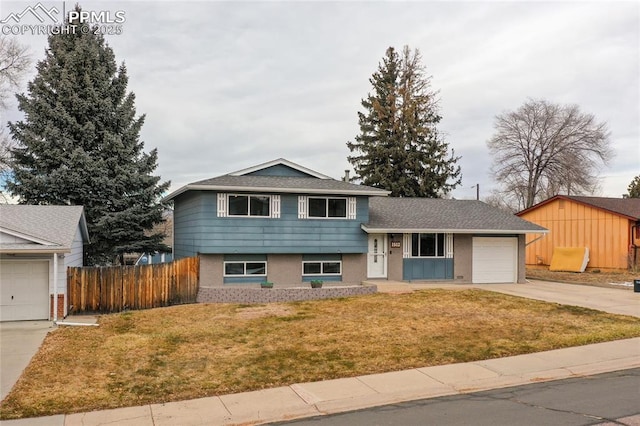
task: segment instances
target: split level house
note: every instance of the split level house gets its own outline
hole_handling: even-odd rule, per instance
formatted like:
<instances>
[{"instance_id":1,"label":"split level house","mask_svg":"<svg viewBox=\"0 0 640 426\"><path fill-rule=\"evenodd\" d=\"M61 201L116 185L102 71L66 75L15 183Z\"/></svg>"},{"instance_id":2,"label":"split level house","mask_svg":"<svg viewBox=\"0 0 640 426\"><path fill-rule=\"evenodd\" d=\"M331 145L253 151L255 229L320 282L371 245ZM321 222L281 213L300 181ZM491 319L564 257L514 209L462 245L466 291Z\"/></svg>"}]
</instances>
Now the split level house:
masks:
<instances>
[{"instance_id":1,"label":"split level house","mask_svg":"<svg viewBox=\"0 0 640 426\"><path fill-rule=\"evenodd\" d=\"M524 282L525 238L526 234L544 234L546 229L477 201L413 198L390 198L387 191L334 179L283 158L220 176L186 185L165 198L174 205L174 255L176 259L193 256L200 256L200 286L211 287L256 285L263 281L271 281L277 286L299 286L312 280L320 279L327 283L358 284L371 279L415 281L434 280L464 283Z\"/></svg>"}]
</instances>

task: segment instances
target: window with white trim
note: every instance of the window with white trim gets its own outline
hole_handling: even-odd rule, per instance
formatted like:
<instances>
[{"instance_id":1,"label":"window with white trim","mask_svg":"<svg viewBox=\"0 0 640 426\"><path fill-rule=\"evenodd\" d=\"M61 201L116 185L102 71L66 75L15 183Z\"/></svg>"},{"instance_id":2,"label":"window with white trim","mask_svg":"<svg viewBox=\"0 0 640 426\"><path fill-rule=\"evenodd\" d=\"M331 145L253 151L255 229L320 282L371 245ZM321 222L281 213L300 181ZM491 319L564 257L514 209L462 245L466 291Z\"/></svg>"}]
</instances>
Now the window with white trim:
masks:
<instances>
[{"instance_id":1,"label":"window with white trim","mask_svg":"<svg viewBox=\"0 0 640 426\"><path fill-rule=\"evenodd\" d=\"M302 273L306 276L313 275L341 275L342 263L341 261L335 261L303 261L302 263L303 269Z\"/></svg>"},{"instance_id":2,"label":"window with white trim","mask_svg":"<svg viewBox=\"0 0 640 426\"><path fill-rule=\"evenodd\" d=\"M446 242L446 234L442 233L415 233L411 235L411 257L428 257L443 258L447 255L447 250L445 250Z\"/></svg>"},{"instance_id":3,"label":"window with white trim","mask_svg":"<svg viewBox=\"0 0 640 426\"><path fill-rule=\"evenodd\" d=\"M267 276L267 261L224 261L224 277L260 276Z\"/></svg>"},{"instance_id":4,"label":"window with white trim","mask_svg":"<svg viewBox=\"0 0 640 426\"><path fill-rule=\"evenodd\" d=\"M308 197L307 206L308 212L307 216L310 218L347 218L347 198L340 198Z\"/></svg>"},{"instance_id":5,"label":"window with white trim","mask_svg":"<svg viewBox=\"0 0 640 426\"><path fill-rule=\"evenodd\" d=\"M276 218L280 218L280 195L246 194L234 194L218 193L218 202L217 217L251 217Z\"/></svg>"},{"instance_id":6,"label":"window with white trim","mask_svg":"<svg viewBox=\"0 0 640 426\"><path fill-rule=\"evenodd\" d=\"M357 215L357 201L356 197L322 197L302 195L298 197L298 219L356 219Z\"/></svg>"}]
</instances>

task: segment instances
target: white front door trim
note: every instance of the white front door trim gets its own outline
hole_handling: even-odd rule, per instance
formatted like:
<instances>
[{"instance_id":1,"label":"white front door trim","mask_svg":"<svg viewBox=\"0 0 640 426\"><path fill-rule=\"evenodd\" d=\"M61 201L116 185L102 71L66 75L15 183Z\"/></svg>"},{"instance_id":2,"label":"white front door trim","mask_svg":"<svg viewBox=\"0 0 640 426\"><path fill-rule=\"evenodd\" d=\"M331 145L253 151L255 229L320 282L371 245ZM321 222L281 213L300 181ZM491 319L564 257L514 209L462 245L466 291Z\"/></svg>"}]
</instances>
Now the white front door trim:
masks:
<instances>
[{"instance_id":1,"label":"white front door trim","mask_svg":"<svg viewBox=\"0 0 640 426\"><path fill-rule=\"evenodd\" d=\"M367 278L387 278L387 234L369 234L368 237L367 271Z\"/></svg>"}]
</instances>

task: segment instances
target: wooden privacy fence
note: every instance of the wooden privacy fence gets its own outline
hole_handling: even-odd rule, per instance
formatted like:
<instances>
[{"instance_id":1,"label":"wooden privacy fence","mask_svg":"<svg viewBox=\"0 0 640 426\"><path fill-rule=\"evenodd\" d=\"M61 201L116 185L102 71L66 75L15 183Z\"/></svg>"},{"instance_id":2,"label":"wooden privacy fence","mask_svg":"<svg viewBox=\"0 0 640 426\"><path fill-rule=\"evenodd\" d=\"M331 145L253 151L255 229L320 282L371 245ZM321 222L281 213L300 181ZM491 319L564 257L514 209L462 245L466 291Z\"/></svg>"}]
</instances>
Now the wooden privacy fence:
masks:
<instances>
[{"instance_id":1,"label":"wooden privacy fence","mask_svg":"<svg viewBox=\"0 0 640 426\"><path fill-rule=\"evenodd\" d=\"M95 312L104 313L153 308L172 305L196 302L199 280L199 258L191 257L167 263L137 266L99 267L69 267L67 272L68 298L68 313L73 314L88 312Z\"/></svg>"}]
</instances>

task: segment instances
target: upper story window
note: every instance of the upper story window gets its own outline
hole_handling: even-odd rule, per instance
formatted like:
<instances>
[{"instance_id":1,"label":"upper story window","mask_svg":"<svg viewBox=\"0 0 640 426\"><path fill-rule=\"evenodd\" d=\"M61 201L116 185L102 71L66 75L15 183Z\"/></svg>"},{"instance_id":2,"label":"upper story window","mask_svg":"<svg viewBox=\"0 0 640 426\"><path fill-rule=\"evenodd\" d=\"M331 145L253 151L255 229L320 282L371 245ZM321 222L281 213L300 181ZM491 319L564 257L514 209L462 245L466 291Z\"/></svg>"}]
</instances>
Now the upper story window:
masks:
<instances>
[{"instance_id":1,"label":"upper story window","mask_svg":"<svg viewBox=\"0 0 640 426\"><path fill-rule=\"evenodd\" d=\"M231 194L219 193L217 203L217 217L247 217L270 218L280 218L280 195L242 194Z\"/></svg>"},{"instance_id":2,"label":"upper story window","mask_svg":"<svg viewBox=\"0 0 640 426\"><path fill-rule=\"evenodd\" d=\"M269 196L259 195L228 195L228 216L251 216L270 217L270 206L271 202Z\"/></svg>"},{"instance_id":3,"label":"upper story window","mask_svg":"<svg viewBox=\"0 0 640 426\"><path fill-rule=\"evenodd\" d=\"M298 217L301 219L309 218L316 219L355 219L357 202L355 197L327 197L305 196L299 196Z\"/></svg>"},{"instance_id":4,"label":"upper story window","mask_svg":"<svg viewBox=\"0 0 640 426\"><path fill-rule=\"evenodd\" d=\"M313 218L347 218L347 202L346 198L323 198L309 197L308 202L308 217Z\"/></svg>"}]
</instances>

